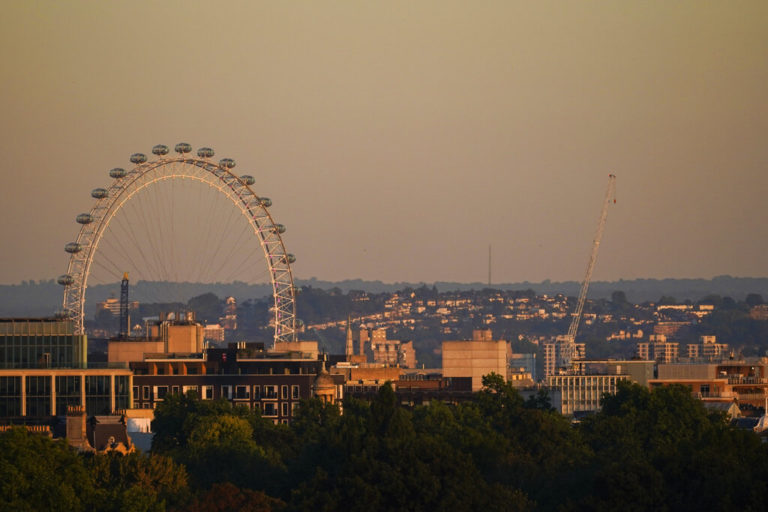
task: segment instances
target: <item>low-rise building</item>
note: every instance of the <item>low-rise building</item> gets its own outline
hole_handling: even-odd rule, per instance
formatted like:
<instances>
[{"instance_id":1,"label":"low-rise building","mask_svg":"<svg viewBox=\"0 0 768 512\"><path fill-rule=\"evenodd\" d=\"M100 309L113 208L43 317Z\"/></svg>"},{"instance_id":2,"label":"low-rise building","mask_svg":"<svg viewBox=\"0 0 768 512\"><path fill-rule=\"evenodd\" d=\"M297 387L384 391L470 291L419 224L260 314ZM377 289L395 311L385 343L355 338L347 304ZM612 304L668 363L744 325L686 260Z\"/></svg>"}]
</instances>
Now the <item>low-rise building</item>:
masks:
<instances>
[{"instance_id":1,"label":"low-rise building","mask_svg":"<svg viewBox=\"0 0 768 512\"><path fill-rule=\"evenodd\" d=\"M502 340L492 340L491 330L474 330L473 339L468 341L443 341L442 346L442 356L443 376L448 378L459 377L471 377L471 391L479 391L482 387L482 377L493 372L503 377L507 376L508 344Z\"/></svg>"},{"instance_id":2,"label":"low-rise building","mask_svg":"<svg viewBox=\"0 0 768 512\"><path fill-rule=\"evenodd\" d=\"M586 360L575 362L572 371L568 374L547 376L545 383L548 387L558 392L560 396L559 413L566 415L571 415L575 413L596 411L600 409L603 393L614 394L620 381L628 380L646 386L653 376L654 361L644 360Z\"/></svg>"},{"instance_id":3,"label":"low-rise building","mask_svg":"<svg viewBox=\"0 0 768 512\"><path fill-rule=\"evenodd\" d=\"M104 415L132 406L130 393L132 374L127 365L87 364L87 339L85 335L75 334L73 321L56 318L14 318L0 320L0 422L16 423L45 422L56 416L64 416L69 406L84 407L87 415Z\"/></svg>"}]
</instances>

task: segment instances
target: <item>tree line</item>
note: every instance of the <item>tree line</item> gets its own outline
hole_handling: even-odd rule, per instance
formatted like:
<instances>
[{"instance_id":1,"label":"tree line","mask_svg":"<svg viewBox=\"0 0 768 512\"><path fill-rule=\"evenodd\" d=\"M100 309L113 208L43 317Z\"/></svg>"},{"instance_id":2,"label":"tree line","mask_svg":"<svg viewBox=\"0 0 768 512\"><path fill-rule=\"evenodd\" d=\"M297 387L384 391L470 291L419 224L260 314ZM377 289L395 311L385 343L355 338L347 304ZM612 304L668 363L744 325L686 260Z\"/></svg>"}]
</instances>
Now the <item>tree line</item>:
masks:
<instances>
[{"instance_id":1,"label":"tree line","mask_svg":"<svg viewBox=\"0 0 768 512\"><path fill-rule=\"evenodd\" d=\"M194 511L255 510L315 511L320 510L494 510L517 511L550 510L762 510L768 497L768 448L755 433L733 429L722 413L711 413L682 386L670 386L652 390L622 382L616 395L605 397L602 411L575 424L555 412L544 395L524 400L517 391L497 375L490 375L472 401L453 406L438 402L413 408L401 407L391 386L387 383L370 403L347 399L342 408L313 399L302 403L291 425L274 425L254 411L222 401L200 401L193 395L168 397L155 411L153 450L148 454L79 455L64 443L18 429L0 434L0 510L189 510Z\"/></svg>"}]
</instances>

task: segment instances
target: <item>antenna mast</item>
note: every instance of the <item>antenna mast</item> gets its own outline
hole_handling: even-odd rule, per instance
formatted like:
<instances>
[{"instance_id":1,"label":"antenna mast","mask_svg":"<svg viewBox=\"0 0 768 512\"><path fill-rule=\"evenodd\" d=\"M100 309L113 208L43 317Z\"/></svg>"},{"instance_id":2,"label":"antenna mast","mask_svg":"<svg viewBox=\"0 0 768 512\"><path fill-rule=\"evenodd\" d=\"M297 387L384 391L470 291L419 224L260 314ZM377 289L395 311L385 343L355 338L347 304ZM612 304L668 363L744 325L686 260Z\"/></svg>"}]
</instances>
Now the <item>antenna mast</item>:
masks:
<instances>
[{"instance_id":1,"label":"antenna mast","mask_svg":"<svg viewBox=\"0 0 768 512\"><path fill-rule=\"evenodd\" d=\"M491 288L491 246L489 243L488 252L488 288Z\"/></svg>"}]
</instances>

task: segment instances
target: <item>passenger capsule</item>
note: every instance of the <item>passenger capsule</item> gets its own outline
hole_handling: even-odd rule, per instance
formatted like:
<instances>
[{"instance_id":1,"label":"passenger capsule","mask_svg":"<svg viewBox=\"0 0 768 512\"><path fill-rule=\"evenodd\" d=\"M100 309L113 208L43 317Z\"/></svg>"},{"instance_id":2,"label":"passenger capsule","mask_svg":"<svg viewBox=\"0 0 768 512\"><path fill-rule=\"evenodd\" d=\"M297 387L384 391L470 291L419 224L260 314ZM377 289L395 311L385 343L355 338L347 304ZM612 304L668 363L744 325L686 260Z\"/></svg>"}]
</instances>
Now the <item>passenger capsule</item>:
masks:
<instances>
[{"instance_id":1,"label":"passenger capsule","mask_svg":"<svg viewBox=\"0 0 768 512\"><path fill-rule=\"evenodd\" d=\"M147 156L142 153L135 153L130 156L130 161L135 164L141 164L147 161Z\"/></svg>"},{"instance_id":2,"label":"passenger capsule","mask_svg":"<svg viewBox=\"0 0 768 512\"><path fill-rule=\"evenodd\" d=\"M160 155L160 156L168 154L169 150L168 146L160 144L156 145L152 148L152 153L156 155Z\"/></svg>"},{"instance_id":3,"label":"passenger capsule","mask_svg":"<svg viewBox=\"0 0 768 512\"><path fill-rule=\"evenodd\" d=\"M125 169L121 168L114 168L109 171L110 178L111 177L117 179L119 179L125 177L127 173L126 173Z\"/></svg>"},{"instance_id":4,"label":"passenger capsule","mask_svg":"<svg viewBox=\"0 0 768 512\"><path fill-rule=\"evenodd\" d=\"M292 254L288 253L285 257L285 262L286 260L288 264L291 264L295 262L296 261L296 257Z\"/></svg>"},{"instance_id":5,"label":"passenger capsule","mask_svg":"<svg viewBox=\"0 0 768 512\"><path fill-rule=\"evenodd\" d=\"M219 165L225 168L230 169L234 168L236 164L234 160L230 158L224 158L219 161Z\"/></svg>"},{"instance_id":6,"label":"passenger capsule","mask_svg":"<svg viewBox=\"0 0 768 512\"><path fill-rule=\"evenodd\" d=\"M255 180L253 176L248 175L244 175L240 177L240 178L242 182L249 186L255 184Z\"/></svg>"},{"instance_id":7,"label":"passenger capsule","mask_svg":"<svg viewBox=\"0 0 768 512\"><path fill-rule=\"evenodd\" d=\"M70 275L62 275L57 278L57 283L64 286L68 286L72 284L73 284L74 280L72 276Z\"/></svg>"},{"instance_id":8,"label":"passenger capsule","mask_svg":"<svg viewBox=\"0 0 768 512\"><path fill-rule=\"evenodd\" d=\"M266 197L262 197L261 199L260 197L260 202L261 206L266 207L271 207L272 205L272 200Z\"/></svg>"},{"instance_id":9,"label":"passenger capsule","mask_svg":"<svg viewBox=\"0 0 768 512\"><path fill-rule=\"evenodd\" d=\"M74 242L70 242L65 245L65 251L68 253L72 254L79 253L82 249L82 245L78 243Z\"/></svg>"},{"instance_id":10,"label":"passenger capsule","mask_svg":"<svg viewBox=\"0 0 768 512\"><path fill-rule=\"evenodd\" d=\"M97 188L93 190L92 189L91 195L93 198L100 199L104 198L108 196L108 191L105 189L101 188Z\"/></svg>"},{"instance_id":11,"label":"passenger capsule","mask_svg":"<svg viewBox=\"0 0 768 512\"><path fill-rule=\"evenodd\" d=\"M175 151L176 152L180 154L189 153L192 151L192 147L190 144L182 142L183 143L180 143L176 144L174 149Z\"/></svg>"},{"instance_id":12,"label":"passenger capsule","mask_svg":"<svg viewBox=\"0 0 768 512\"><path fill-rule=\"evenodd\" d=\"M91 214L87 213L81 213L83 214L79 214L76 218L76 222L85 225L92 223L94 221L94 217Z\"/></svg>"},{"instance_id":13,"label":"passenger capsule","mask_svg":"<svg viewBox=\"0 0 768 512\"><path fill-rule=\"evenodd\" d=\"M280 224L275 224L272 228L272 232L274 233L278 233L280 234L285 233L286 229L286 227L284 225Z\"/></svg>"},{"instance_id":14,"label":"passenger capsule","mask_svg":"<svg viewBox=\"0 0 768 512\"><path fill-rule=\"evenodd\" d=\"M198 149L197 153L198 157L203 158L209 158L214 156L214 151L212 148L204 147L203 147Z\"/></svg>"}]
</instances>

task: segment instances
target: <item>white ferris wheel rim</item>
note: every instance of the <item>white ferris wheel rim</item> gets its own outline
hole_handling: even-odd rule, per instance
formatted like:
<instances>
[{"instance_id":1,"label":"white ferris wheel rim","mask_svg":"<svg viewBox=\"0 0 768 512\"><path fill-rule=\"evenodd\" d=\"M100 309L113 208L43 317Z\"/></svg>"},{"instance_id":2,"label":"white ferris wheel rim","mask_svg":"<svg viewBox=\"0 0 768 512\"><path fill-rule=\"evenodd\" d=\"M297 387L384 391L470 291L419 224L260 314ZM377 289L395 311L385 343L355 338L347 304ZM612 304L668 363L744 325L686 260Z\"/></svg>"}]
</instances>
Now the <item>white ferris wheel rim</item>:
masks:
<instances>
[{"instance_id":1,"label":"white ferris wheel rim","mask_svg":"<svg viewBox=\"0 0 768 512\"><path fill-rule=\"evenodd\" d=\"M268 210L271 201L256 194L251 187L253 180L247 176L237 177L231 170L235 163L230 159L222 159L218 164L208 159L214 154L211 149L209 155L200 155L205 147L198 151L199 158L183 155L169 157L162 153L156 160L147 161L145 156L137 153L131 157L134 167L129 170L118 169L120 176L114 178L103 197L95 197L96 201L88 214L78 215L78 222L83 221L75 243L66 244L77 250L70 255L67 273L59 278L59 283L64 285L62 315L73 322L76 334L84 334L85 297L90 269L100 241L111 220L123 206L140 191L162 181L181 179L195 180L208 185L225 195L247 219L260 243L268 269L273 292L273 306L270 310L275 329L273 341L296 341L296 325L295 290L291 268L294 257L286 251L281 234L284 230L283 226L275 222Z\"/></svg>"}]
</instances>

